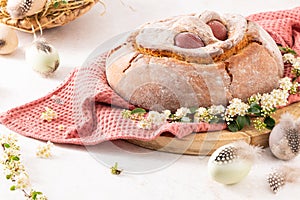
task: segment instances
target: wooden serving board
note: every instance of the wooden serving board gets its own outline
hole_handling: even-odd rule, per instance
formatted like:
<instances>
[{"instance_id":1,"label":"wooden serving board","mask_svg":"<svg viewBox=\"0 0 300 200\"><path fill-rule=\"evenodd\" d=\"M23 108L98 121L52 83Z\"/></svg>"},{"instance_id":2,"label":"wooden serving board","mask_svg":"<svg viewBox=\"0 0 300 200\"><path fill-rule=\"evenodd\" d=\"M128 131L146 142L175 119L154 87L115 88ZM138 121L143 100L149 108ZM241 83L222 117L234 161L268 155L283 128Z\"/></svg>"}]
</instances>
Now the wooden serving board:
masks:
<instances>
[{"instance_id":1,"label":"wooden serving board","mask_svg":"<svg viewBox=\"0 0 300 200\"><path fill-rule=\"evenodd\" d=\"M130 143L146 148L159 151L182 154L193 155L211 155L215 150L224 145L238 140L243 140L250 144L258 146L268 147L268 142L269 138L270 130L258 131L252 126L244 128L242 131L236 132L231 132L227 130L212 132L192 134L185 137L181 139L177 138L172 135L162 135L154 140L150 141L130 140L126 140ZM281 115L286 112L290 113L296 117L300 117L300 102L298 102L277 110L272 116L276 121L278 123Z\"/></svg>"}]
</instances>

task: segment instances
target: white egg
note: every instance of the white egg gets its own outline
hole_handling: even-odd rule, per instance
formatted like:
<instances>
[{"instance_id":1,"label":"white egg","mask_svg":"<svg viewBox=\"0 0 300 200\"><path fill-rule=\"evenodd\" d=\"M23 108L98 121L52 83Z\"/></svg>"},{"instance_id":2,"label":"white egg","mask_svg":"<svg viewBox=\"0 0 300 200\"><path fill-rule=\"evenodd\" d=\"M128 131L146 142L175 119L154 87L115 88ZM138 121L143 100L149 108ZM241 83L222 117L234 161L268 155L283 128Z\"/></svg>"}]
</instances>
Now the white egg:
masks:
<instances>
[{"instance_id":1,"label":"white egg","mask_svg":"<svg viewBox=\"0 0 300 200\"><path fill-rule=\"evenodd\" d=\"M25 55L27 63L31 66L33 70L45 76L51 75L54 71L56 71L59 65L60 61L58 52L54 47L43 40L37 40L33 42L33 43L30 47L26 49L26 51Z\"/></svg>"},{"instance_id":2,"label":"white egg","mask_svg":"<svg viewBox=\"0 0 300 200\"><path fill-rule=\"evenodd\" d=\"M2 55L9 54L15 51L18 46L18 38L16 32L11 28L5 25L1 24L0 25L0 54Z\"/></svg>"},{"instance_id":3,"label":"white egg","mask_svg":"<svg viewBox=\"0 0 300 200\"><path fill-rule=\"evenodd\" d=\"M246 177L251 169L253 161L245 158L241 158L237 153L237 150L234 144L235 143L233 143L221 147L214 152L210 158L208 164L208 171L213 180L214 180L220 183L228 185L233 184L239 183L241 181Z\"/></svg>"}]
</instances>

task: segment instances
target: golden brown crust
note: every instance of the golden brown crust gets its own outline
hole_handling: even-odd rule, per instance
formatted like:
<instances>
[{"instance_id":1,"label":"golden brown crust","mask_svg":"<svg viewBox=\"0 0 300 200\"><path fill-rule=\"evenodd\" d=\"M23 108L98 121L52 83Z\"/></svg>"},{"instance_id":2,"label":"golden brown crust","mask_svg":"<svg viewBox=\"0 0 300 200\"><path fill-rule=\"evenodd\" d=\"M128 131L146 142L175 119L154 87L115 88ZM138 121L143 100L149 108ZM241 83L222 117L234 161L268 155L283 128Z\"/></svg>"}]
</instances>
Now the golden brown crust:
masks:
<instances>
[{"instance_id":1,"label":"golden brown crust","mask_svg":"<svg viewBox=\"0 0 300 200\"><path fill-rule=\"evenodd\" d=\"M181 107L206 107L212 105L227 104L233 98L239 98L245 101L249 97L253 94L269 92L278 86L278 81L282 75L282 65L275 42L271 40L260 29L256 24L248 23L248 27L243 27L244 33L243 37L235 41L235 46L226 45L234 38L230 38L223 43L219 41L213 45L219 45L223 54L218 54L208 57L204 56L194 57L195 53L187 54L191 50L182 50L183 53L178 53L181 49L172 51L161 48L155 49L147 48L137 44L135 39L139 31L132 34L125 44L116 49L109 55L107 65L107 78L110 85L118 94L131 103L143 108L160 111L166 109L173 111ZM148 41L144 43L151 46L151 42ZM173 20L167 20L169 26ZM178 19L181 17L176 17L173 19Z\"/></svg>"},{"instance_id":2,"label":"golden brown crust","mask_svg":"<svg viewBox=\"0 0 300 200\"><path fill-rule=\"evenodd\" d=\"M253 94L260 93L264 93L269 92L278 86L278 82L280 78L276 72L272 74L272 71L276 65L276 61L268 52L263 46L256 43L253 43L244 49L237 55L233 56L226 61L228 68L232 76L232 82L229 89L232 96L242 99L244 101Z\"/></svg>"}]
</instances>

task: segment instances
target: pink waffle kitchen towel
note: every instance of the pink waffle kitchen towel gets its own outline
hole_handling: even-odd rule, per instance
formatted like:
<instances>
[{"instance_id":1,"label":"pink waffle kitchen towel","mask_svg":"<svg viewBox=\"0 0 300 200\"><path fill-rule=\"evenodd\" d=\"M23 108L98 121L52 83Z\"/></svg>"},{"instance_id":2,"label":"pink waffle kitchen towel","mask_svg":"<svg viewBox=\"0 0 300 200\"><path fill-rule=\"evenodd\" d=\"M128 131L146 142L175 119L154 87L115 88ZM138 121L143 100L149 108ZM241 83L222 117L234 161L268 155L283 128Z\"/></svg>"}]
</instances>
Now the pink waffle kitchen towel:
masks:
<instances>
[{"instance_id":1,"label":"pink waffle kitchen towel","mask_svg":"<svg viewBox=\"0 0 300 200\"><path fill-rule=\"evenodd\" d=\"M12 130L23 135L41 140L50 141L57 143L63 143L87 145L97 144L104 141L119 139L129 139L150 140L154 139L163 133L171 133L180 138L195 132L204 132L225 129L227 127L223 124L215 125L210 125L206 123L168 123L161 126L154 130L144 130L137 128L136 122L122 118L121 113L124 108L134 108L134 106L129 104L116 94L109 86L106 80L105 71L105 66L106 54L102 54L86 66L74 70L68 78L57 89L46 96L34 101L8 111L4 113L0 116L0 123ZM300 55L300 7L290 10L262 13L249 16L248 19L256 21L267 30L277 43L295 49ZM55 111L58 115L56 119L48 122L41 119L41 115L47 107ZM300 96L292 96L290 100L295 101L300 100ZM291 76L287 72L285 76Z\"/></svg>"}]
</instances>

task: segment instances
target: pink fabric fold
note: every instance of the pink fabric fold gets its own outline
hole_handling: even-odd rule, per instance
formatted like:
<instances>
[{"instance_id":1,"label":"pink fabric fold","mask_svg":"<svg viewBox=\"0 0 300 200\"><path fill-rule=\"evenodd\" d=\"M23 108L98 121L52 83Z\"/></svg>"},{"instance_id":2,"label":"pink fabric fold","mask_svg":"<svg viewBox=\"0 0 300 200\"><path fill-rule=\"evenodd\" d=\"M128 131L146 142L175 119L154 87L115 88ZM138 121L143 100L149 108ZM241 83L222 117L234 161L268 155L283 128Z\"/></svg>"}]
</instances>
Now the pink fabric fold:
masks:
<instances>
[{"instance_id":1,"label":"pink fabric fold","mask_svg":"<svg viewBox=\"0 0 300 200\"><path fill-rule=\"evenodd\" d=\"M74 70L68 78L55 90L46 96L34 101L10 110L0 115L0 123L12 130L23 135L41 140L50 141L57 143L64 143L86 145L94 145L108 140L125 139L152 140L164 133L170 133L179 138L181 138L192 133L198 133L225 129L227 125L221 124L193 123L167 123L155 128L151 130L145 130L137 128L137 122L122 118L121 113L123 109L132 109L135 107L128 103L114 92L108 85L105 74L105 66L106 54L101 54L93 62L83 67ZM249 16L248 19L256 21L267 30L277 43L282 45L291 47L300 53L300 7L291 10L261 13ZM46 107L50 108L59 114L57 118L49 122L41 120L41 113L44 112ZM295 102L300 100L300 95L295 95L290 97L290 103ZM285 76L291 76L287 72Z\"/></svg>"},{"instance_id":2,"label":"pink fabric fold","mask_svg":"<svg viewBox=\"0 0 300 200\"><path fill-rule=\"evenodd\" d=\"M255 21L263 27L272 37L277 43L283 46L287 46L293 49L300 55L300 6L290 10L285 10L270 12L254 14L246 18L249 20Z\"/></svg>"}]
</instances>

